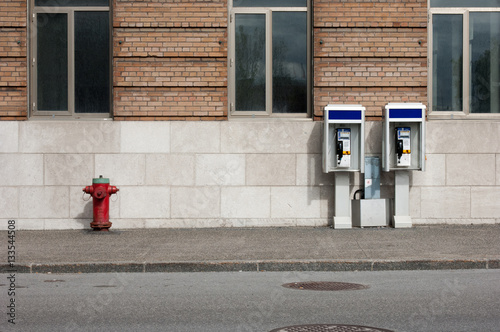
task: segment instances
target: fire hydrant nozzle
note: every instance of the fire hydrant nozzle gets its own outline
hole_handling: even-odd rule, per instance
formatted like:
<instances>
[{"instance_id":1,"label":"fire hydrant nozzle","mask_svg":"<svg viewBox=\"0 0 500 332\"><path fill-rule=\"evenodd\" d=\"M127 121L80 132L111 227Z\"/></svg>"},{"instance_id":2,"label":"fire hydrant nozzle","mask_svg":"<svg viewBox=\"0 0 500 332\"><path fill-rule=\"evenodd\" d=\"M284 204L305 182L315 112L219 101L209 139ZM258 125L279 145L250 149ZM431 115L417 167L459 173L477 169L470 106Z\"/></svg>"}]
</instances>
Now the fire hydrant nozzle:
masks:
<instances>
[{"instance_id":1,"label":"fire hydrant nozzle","mask_svg":"<svg viewBox=\"0 0 500 332\"><path fill-rule=\"evenodd\" d=\"M112 224L109 220L109 198L112 194L116 194L119 190L117 187L109 185L109 178L103 178L102 175L98 178L93 178L93 186L87 186L83 188L83 192L90 194L93 199L93 222L89 225L96 231L108 231Z\"/></svg>"}]
</instances>

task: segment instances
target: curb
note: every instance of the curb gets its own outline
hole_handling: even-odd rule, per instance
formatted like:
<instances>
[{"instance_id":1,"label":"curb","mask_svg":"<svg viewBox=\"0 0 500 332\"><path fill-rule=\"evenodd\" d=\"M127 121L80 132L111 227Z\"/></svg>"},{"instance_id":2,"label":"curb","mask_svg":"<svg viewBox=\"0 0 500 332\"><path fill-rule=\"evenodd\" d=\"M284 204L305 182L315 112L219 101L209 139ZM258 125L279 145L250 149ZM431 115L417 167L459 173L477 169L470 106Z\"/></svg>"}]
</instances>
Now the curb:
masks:
<instances>
[{"instance_id":1,"label":"curb","mask_svg":"<svg viewBox=\"0 0 500 332\"><path fill-rule=\"evenodd\" d=\"M500 269L500 259L457 259L453 260L401 260L397 261L383 260L337 261L220 261L196 262L145 262L141 263L133 262L107 263L45 263L15 264L12 268L11 264L0 263L0 273L114 273L139 273L162 272L166 273L185 272L269 272L302 271L340 272L345 271L386 271L409 270L449 270L472 269Z\"/></svg>"}]
</instances>

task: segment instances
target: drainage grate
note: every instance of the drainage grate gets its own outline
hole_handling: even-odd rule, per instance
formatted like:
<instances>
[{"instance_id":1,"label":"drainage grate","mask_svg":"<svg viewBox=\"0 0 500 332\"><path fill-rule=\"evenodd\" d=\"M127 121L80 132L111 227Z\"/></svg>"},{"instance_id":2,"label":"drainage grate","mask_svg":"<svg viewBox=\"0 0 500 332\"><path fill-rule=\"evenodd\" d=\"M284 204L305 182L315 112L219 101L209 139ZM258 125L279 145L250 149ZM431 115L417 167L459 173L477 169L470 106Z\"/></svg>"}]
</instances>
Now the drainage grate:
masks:
<instances>
[{"instance_id":1,"label":"drainage grate","mask_svg":"<svg viewBox=\"0 0 500 332\"><path fill-rule=\"evenodd\" d=\"M294 289L306 290L327 291L359 290L369 288L369 286L360 284L340 282L296 282L292 283L288 283L281 286Z\"/></svg>"},{"instance_id":2,"label":"drainage grate","mask_svg":"<svg viewBox=\"0 0 500 332\"><path fill-rule=\"evenodd\" d=\"M292 326L275 329L269 332L393 332L393 331L385 329L376 328L364 326L351 325L325 324L320 324L316 325L302 325Z\"/></svg>"}]
</instances>

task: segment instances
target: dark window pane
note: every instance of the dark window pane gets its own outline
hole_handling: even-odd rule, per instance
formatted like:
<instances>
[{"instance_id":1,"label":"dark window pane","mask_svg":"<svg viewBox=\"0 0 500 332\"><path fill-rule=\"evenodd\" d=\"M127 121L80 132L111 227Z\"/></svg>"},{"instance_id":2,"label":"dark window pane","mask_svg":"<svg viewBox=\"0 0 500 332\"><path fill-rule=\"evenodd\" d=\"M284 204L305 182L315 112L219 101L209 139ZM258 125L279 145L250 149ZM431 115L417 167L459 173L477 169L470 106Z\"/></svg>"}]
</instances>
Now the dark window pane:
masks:
<instances>
[{"instance_id":1,"label":"dark window pane","mask_svg":"<svg viewBox=\"0 0 500 332\"><path fill-rule=\"evenodd\" d=\"M500 7L500 0L431 0L430 5L432 7Z\"/></svg>"},{"instance_id":2,"label":"dark window pane","mask_svg":"<svg viewBox=\"0 0 500 332\"><path fill-rule=\"evenodd\" d=\"M471 59L470 70L470 113L500 113L500 25L500 13L496 12L490 13L470 13L470 55Z\"/></svg>"},{"instance_id":3,"label":"dark window pane","mask_svg":"<svg viewBox=\"0 0 500 332\"><path fill-rule=\"evenodd\" d=\"M433 111L462 111L462 97L463 93L462 89L463 55L463 38L462 15L433 15L433 66L432 71L433 87Z\"/></svg>"},{"instance_id":4,"label":"dark window pane","mask_svg":"<svg viewBox=\"0 0 500 332\"><path fill-rule=\"evenodd\" d=\"M41 111L68 111L68 67L67 14L57 14L39 13L37 17L37 108Z\"/></svg>"},{"instance_id":5,"label":"dark window pane","mask_svg":"<svg viewBox=\"0 0 500 332\"><path fill-rule=\"evenodd\" d=\"M109 12L75 12L75 113L108 113L110 100L109 83L110 79L109 38Z\"/></svg>"},{"instance_id":6,"label":"dark window pane","mask_svg":"<svg viewBox=\"0 0 500 332\"><path fill-rule=\"evenodd\" d=\"M307 7L307 0L233 0L233 6L236 7Z\"/></svg>"},{"instance_id":7,"label":"dark window pane","mask_svg":"<svg viewBox=\"0 0 500 332\"><path fill-rule=\"evenodd\" d=\"M272 21L273 59L273 113L307 113L307 16L305 12L274 12Z\"/></svg>"},{"instance_id":8,"label":"dark window pane","mask_svg":"<svg viewBox=\"0 0 500 332\"><path fill-rule=\"evenodd\" d=\"M109 0L35 0L35 6L39 6L62 7L85 6L93 6L98 7L105 6L109 6Z\"/></svg>"},{"instance_id":9,"label":"dark window pane","mask_svg":"<svg viewBox=\"0 0 500 332\"><path fill-rule=\"evenodd\" d=\"M265 23L265 15L259 14L237 14L235 24L236 28L235 43L235 68L236 82L235 91L236 95L235 106L237 111L266 111L266 78Z\"/></svg>"}]
</instances>

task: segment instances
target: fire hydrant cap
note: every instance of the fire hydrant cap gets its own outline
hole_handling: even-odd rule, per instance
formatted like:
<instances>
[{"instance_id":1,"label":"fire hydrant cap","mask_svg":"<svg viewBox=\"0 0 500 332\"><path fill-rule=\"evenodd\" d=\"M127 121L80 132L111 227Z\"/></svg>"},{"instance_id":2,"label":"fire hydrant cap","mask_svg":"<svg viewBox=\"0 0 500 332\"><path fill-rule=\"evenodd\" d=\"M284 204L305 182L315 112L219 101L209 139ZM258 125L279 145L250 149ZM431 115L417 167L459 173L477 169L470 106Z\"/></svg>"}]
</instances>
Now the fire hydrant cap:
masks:
<instances>
[{"instance_id":1,"label":"fire hydrant cap","mask_svg":"<svg viewBox=\"0 0 500 332\"><path fill-rule=\"evenodd\" d=\"M99 177L101 178L93 178L93 184L109 184L110 182L109 178L105 178Z\"/></svg>"}]
</instances>

